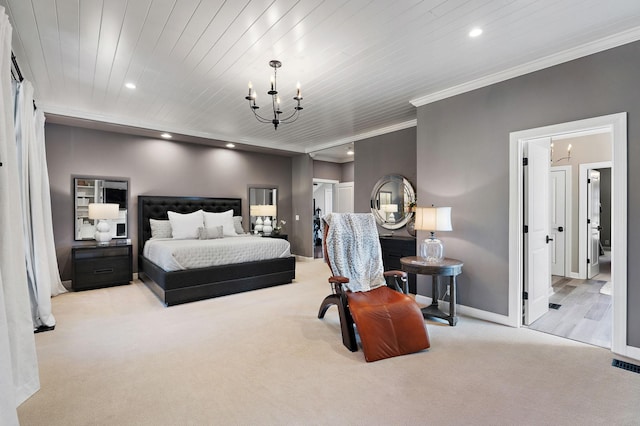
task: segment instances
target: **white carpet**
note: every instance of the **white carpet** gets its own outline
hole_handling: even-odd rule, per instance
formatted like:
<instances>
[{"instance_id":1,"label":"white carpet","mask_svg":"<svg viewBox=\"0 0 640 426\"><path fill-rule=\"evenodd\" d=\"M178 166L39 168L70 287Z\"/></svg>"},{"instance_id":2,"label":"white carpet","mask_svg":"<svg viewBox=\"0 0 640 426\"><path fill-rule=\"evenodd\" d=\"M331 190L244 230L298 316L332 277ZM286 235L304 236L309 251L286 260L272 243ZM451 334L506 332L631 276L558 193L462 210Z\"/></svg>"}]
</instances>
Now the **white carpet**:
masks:
<instances>
[{"instance_id":1,"label":"white carpet","mask_svg":"<svg viewBox=\"0 0 640 426\"><path fill-rule=\"evenodd\" d=\"M462 317L456 327L427 322L433 348L424 352L366 364L361 351L352 354L342 345L336 307L331 307L323 321L316 318L320 302L329 293L328 270L321 260L298 263L296 283L167 308L139 281L131 285L61 295L52 300L57 322L55 331L36 334L42 389L18 408L21 425L324 425L407 425L422 424L455 425L637 425L640 418L640 375L610 366L612 354L607 350L522 328L518 329Z\"/></svg>"}]
</instances>

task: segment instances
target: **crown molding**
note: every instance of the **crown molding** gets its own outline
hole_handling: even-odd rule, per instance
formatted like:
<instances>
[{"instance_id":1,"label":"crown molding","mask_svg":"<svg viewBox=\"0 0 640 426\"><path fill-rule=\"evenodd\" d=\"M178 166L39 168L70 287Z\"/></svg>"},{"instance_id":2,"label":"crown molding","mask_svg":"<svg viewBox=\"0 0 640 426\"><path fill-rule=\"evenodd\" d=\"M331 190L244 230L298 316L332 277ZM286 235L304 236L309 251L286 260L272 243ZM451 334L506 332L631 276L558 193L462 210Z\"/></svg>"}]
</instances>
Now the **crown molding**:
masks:
<instances>
[{"instance_id":1,"label":"crown molding","mask_svg":"<svg viewBox=\"0 0 640 426\"><path fill-rule=\"evenodd\" d=\"M567 62L636 41L640 39L640 27L637 27L570 49L551 55L487 76L454 86L411 100L410 103L416 107L418 107L500 82Z\"/></svg>"},{"instance_id":2,"label":"crown molding","mask_svg":"<svg viewBox=\"0 0 640 426\"><path fill-rule=\"evenodd\" d=\"M367 132L336 140L315 146L305 152L309 154L329 148L332 148L338 146L373 137L378 136L405 129L417 126L417 119L413 119L411 120L377 129Z\"/></svg>"}]
</instances>

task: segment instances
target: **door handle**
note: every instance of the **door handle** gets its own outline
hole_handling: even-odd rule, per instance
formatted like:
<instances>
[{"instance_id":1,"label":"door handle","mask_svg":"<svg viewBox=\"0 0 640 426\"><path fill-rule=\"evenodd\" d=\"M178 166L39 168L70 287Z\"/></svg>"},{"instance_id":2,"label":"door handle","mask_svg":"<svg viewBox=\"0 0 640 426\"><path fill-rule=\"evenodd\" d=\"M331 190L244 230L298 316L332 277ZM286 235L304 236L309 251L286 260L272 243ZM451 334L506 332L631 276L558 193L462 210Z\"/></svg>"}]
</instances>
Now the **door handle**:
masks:
<instances>
[{"instance_id":1,"label":"door handle","mask_svg":"<svg viewBox=\"0 0 640 426\"><path fill-rule=\"evenodd\" d=\"M561 226L558 227L558 232L563 232L564 230L565 229Z\"/></svg>"},{"instance_id":2,"label":"door handle","mask_svg":"<svg viewBox=\"0 0 640 426\"><path fill-rule=\"evenodd\" d=\"M600 231L602 230L602 226L597 226L597 230Z\"/></svg>"},{"instance_id":3,"label":"door handle","mask_svg":"<svg viewBox=\"0 0 640 426\"><path fill-rule=\"evenodd\" d=\"M554 240L547 235L546 237L546 241L547 245L550 241L552 241Z\"/></svg>"}]
</instances>

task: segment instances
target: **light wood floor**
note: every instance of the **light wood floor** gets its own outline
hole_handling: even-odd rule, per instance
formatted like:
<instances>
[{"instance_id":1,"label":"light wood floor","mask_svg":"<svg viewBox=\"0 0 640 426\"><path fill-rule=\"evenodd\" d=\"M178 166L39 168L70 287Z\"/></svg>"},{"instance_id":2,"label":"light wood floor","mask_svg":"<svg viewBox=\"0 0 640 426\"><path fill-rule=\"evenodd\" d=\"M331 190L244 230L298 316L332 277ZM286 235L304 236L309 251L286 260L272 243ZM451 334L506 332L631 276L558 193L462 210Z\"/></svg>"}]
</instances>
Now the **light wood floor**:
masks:
<instances>
[{"instance_id":1,"label":"light wood floor","mask_svg":"<svg viewBox=\"0 0 640 426\"><path fill-rule=\"evenodd\" d=\"M539 319L529 326L529 328L562 337L606 348L611 348L612 320L612 298L610 294L603 294L600 290L611 280L609 252L605 252L605 256L600 256L600 273L591 280L584 280L553 276L553 286L554 294L549 297L550 304L561 305L556 309L551 309Z\"/></svg>"}]
</instances>

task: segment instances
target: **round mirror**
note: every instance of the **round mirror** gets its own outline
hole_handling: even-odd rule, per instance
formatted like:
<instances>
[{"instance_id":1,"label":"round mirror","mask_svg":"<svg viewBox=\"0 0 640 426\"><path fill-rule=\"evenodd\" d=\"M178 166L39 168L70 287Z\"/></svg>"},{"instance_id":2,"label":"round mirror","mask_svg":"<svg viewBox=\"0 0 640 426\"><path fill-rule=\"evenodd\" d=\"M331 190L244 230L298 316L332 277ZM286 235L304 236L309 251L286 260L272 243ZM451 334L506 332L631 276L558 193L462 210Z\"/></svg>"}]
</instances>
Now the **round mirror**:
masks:
<instances>
[{"instance_id":1,"label":"round mirror","mask_svg":"<svg viewBox=\"0 0 640 426\"><path fill-rule=\"evenodd\" d=\"M381 178L376 184L372 192L371 199L371 210L378 224L386 229L398 229L406 225L413 216L412 208L415 201L415 193L411 184L407 179L400 175L388 175Z\"/></svg>"}]
</instances>

